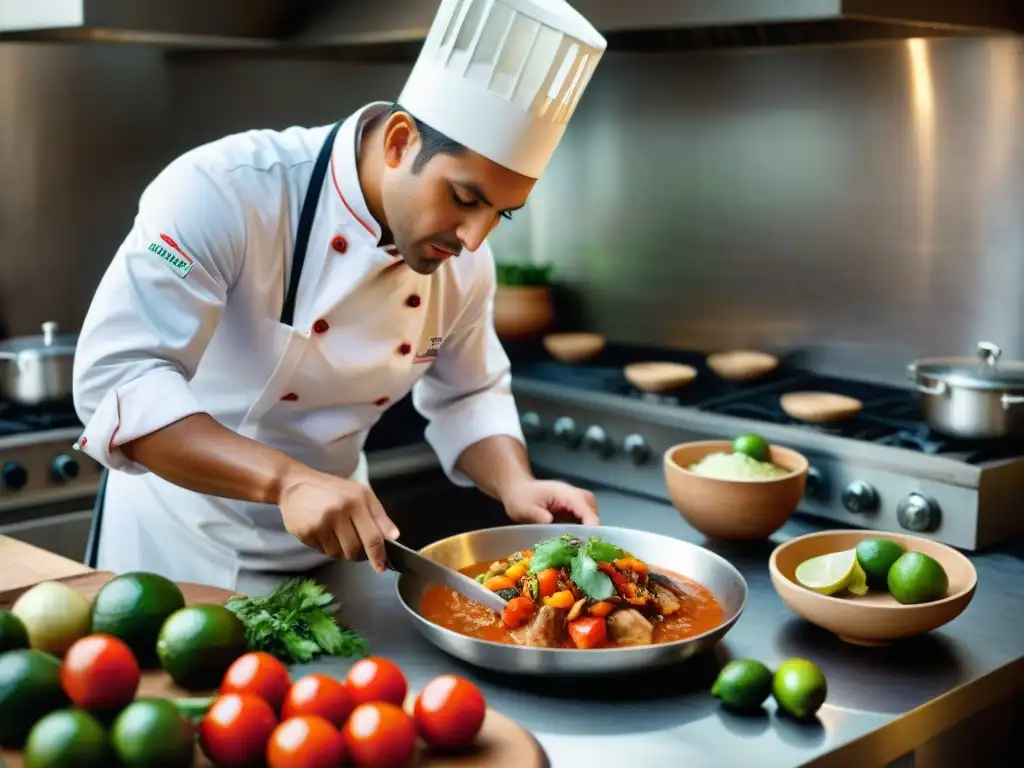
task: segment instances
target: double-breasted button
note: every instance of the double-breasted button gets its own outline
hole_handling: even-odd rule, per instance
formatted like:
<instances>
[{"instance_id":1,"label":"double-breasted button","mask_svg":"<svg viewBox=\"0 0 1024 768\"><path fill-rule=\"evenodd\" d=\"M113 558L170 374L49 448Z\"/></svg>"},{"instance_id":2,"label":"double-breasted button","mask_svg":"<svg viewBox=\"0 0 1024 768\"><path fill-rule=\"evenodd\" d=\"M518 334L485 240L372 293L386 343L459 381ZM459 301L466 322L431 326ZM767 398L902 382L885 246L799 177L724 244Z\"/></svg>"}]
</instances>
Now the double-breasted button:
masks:
<instances>
[{"instance_id":1,"label":"double-breasted button","mask_svg":"<svg viewBox=\"0 0 1024 768\"><path fill-rule=\"evenodd\" d=\"M298 400L299 398L297 394L292 392L286 394L281 397L281 401L293 402Z\"/></svg>"},{"instance_id":2,"label":"double-breasted button","mask_svg":"<svg viewBox=\"0 0 1024 768\"><path fill-rule=\"evenodd\" d=\"M330 327L329 323L325 320L321 318L316 320L313 325L312 330L317 334L322 334L326 332Z\"/></svg>"},{"instance_id":3,"label":"double-breasted button","mask_svg":"<svg viewBox=\"0 0 1024 768\"><path fill-rule=\"evenodd\" d=\"M412 348L409 343L402 343L398 348L398 354L405 356L411 353Z\"/></svg>"},{"instance_id":4,"label":"double-breasted button","mask_svg":"<svg viewBox=\"0 0 1024 768\"><path fill-rule=\"evenodd\" d=\"M375 405L379 407L386 405L390 402L390 398L385 396L380 398L375 401Z\"/></svg>"},{"instance_id":5,"label":"double-breasted button","mask_svg":"<svg viewBox=\"0 0 1024 768\"><path fill-rule=\"evenodd\" d=\"M406 300L406 305L411 308L415 308L419 307L421 303L421 299L419 295L413 294L408 296Z\"/></svg>"},{"instance_id":6,"label":"double-breasted button","mask_svg":"<svg viewBox=\"0 0 1024 768\"><path fill-rule=\"evenodd\" d=\"M342 235L335 235L331 241L331 246L336 252L344 254L347 250L347 241Z\"/></svg>"}]
</instances>

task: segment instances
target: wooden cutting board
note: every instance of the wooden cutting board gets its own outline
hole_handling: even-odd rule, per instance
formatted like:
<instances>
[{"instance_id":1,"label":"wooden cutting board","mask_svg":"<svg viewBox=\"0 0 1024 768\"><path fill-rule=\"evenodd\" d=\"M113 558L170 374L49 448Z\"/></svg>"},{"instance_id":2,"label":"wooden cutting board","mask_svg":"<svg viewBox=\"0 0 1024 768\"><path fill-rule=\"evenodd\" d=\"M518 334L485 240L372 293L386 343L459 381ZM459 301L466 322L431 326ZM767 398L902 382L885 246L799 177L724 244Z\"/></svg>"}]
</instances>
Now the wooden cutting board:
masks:
<instances>
[{"instance_id":1,"label":"wooden cutting board","mask_svg":"<svg viewBox=\"0 0 1024 768\"><path fill-rule=\"evenodd\" d=\"M454 755L434 753L421 745L410 768L547 768L548 762L542 749L532 735L511 719L492 709L488 708L482 729L476 740L476 749ZM207 696L214 692L185 691L177 687L166 673L159 669L143 671L136 698L150 697L163 698L191 698ZM115 575L109 572L95 571L86 574L54 579L74 588L91 601L99 591ZM227 590L197 584L179 583L187 604L211 603L222 604L234 594ZM25 768L20 751L0 750L0 768ZM0 608L10 608L18 597L30 587L26 586L18 589L0 591ZM195 768L215 768L196 747ZM293 681L302 676L301 667L292 667ZM406 709L411 712L415 694L409 694Z\"/></svg>"}]
</instances>

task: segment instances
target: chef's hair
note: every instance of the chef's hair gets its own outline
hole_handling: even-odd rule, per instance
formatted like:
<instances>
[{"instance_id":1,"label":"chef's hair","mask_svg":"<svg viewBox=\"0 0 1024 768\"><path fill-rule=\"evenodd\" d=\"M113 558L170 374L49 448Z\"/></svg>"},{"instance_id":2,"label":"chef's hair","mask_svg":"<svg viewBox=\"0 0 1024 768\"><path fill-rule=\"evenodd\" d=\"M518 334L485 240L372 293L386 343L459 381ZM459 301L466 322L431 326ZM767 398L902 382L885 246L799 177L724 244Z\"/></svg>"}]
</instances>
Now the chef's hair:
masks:
<instances>
[{"instance_id":1,"label":"chef's hair","mask_svg":"<svg viewBox=\"0 0 1024 768\"><path fill-rule=\"evenodd\" d=\"M414 122L421 139L421 148L414 161L412 169L414 174L418 174L427 163L438 154L458 155L467 151L465 146L443 134L420 120L403 108L397 103L393 103L388 113L389 117L395 113L402 112L410 116Z\"/></svg>"}]
</instances>

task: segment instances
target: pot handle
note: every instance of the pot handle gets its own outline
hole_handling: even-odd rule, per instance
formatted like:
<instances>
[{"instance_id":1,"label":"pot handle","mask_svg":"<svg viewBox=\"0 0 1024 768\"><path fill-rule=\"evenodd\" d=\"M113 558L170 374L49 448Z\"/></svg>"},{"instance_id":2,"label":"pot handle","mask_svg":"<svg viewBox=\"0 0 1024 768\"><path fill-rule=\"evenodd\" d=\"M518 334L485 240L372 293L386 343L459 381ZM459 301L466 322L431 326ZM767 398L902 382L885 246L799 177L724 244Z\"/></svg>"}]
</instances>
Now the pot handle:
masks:
<instances>
[{"instance_id":1,"label":"pot handle","mask_svg":"<svg viewBox=\"0 0 1024 768\"><path fill-rule=\"evenodd\" d=\"M946 383L942 381L937 381L936 383L931 385L920 382L917 383L917 389L920 393L933 396L938 396L945 395L948 391L948 387Z\"/></svg>"},{"instance_id":2,"label":"pot handle","mask_svg":"<svg viewBox=\"0 0 1024 768\"><path fill-rule=\"evenodd\" d=\"M1015 406L1024 404L1024 395L1019 395L1003 394L1001 399L1003 408L1004 410L1008 410Z\"/></svg>"}]
</instances>

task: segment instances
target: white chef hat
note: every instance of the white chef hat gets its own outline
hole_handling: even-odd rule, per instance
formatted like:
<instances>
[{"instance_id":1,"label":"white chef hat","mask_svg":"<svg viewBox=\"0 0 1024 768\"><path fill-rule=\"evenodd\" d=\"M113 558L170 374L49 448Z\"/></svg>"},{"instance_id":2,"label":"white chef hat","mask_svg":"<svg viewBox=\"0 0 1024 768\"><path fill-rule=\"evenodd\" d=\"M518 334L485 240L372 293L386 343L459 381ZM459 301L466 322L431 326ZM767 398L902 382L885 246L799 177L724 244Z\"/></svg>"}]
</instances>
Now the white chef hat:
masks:
<instances>
[{"instance_id":1,"label":"white chef hat","mask_svg":"<svg viewBox=\"0 0 1024 768\"><path fill-rule=\"evenodd\" d=\"M527 177L540 178L608 43L566 0L442 0L417 61L398 101L402 108L441 133L497 163Z\"/></svg>"}]
</instances>

